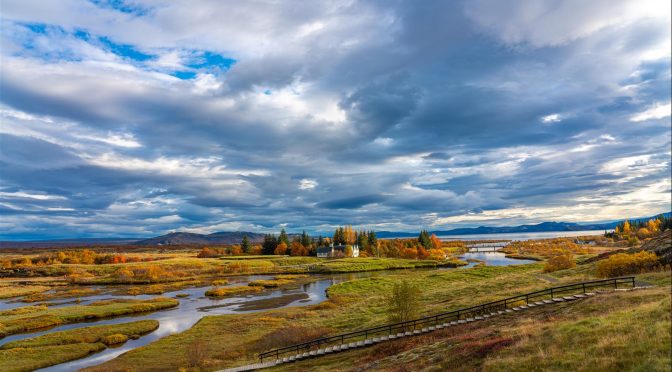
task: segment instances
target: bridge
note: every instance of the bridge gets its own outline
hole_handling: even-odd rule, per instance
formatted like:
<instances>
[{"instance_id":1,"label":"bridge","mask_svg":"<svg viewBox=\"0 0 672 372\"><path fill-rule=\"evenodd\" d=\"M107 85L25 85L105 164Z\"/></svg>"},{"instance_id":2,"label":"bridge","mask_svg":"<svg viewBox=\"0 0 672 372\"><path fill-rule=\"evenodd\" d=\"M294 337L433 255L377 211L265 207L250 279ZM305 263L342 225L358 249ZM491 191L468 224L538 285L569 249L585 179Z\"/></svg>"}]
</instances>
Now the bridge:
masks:
<instances>
[{"instance_id":1,"label":"bridge","mask_svg":"<svg viewBox=\"0 0 672 372\"><path fill-rule=\"evenodd\" d=\"M548 288L470 307L451 311L402 322L387 324L362 330L325 337L264 352L259 354L259 363L227 369L223 372L232 372L247 371L271 367L277 365L362 347L396 339L413 336L445 328L486 319L492 317L519 312L530 308L583 299L595 295L602 289L613 289L635 288L635 277L630 276L583 282Z\"/></svg>"},{"instance_id":2,"label":"bridge","mask_svg":"<svg viewBox=\"0 0 672 372\"><path fill-rule=\"evenodd\" d=\"M497 242L479 243L467 244L467 248L468 248L470 252L490 252L490 251L494 252L509 245L512 242L508 241L503 242Z\"/></svg>"}]
</instances>

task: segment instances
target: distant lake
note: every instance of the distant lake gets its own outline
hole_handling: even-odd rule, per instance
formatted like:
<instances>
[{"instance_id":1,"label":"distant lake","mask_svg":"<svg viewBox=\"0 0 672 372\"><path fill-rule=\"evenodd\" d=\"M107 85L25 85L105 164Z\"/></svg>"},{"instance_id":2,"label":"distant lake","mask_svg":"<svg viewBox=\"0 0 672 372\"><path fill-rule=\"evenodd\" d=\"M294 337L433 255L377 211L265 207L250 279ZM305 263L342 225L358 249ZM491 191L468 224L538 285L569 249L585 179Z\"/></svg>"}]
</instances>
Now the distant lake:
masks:
<instances>
[{"instance_id":1,"label":"distant lake","mask_svg":"<svg viewBox=\"0 0 672 372\"><path fill-rule=\"evenodd\" d=\"M479 234L453 235L445 235L437 236L442 240L506 240L521 241L535 239L546 239L562 237L591 236L589 235L602 235L605 230L585 230L581 231L569 231L547 232L512 233Z\"/></svg>"}]
</instances>

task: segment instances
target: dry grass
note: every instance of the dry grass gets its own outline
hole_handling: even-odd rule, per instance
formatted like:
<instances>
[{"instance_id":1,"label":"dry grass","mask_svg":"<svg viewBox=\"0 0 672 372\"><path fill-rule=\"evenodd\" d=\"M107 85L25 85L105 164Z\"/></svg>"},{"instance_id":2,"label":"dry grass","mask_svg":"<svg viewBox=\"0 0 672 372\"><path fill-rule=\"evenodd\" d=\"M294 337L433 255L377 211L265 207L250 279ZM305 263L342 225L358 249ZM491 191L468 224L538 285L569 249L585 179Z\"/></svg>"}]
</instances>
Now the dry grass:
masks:
<instances>
[{"instance_id":1,"label":"dry grass","mask_svg":"<svg viewBox=\"0 0 672 372\"><path fill-rule=\"evenodd\" d=\"M246 286L238 286L234 287L226 287L214 288L207 291L205 293L206 296L215 297L222 297L234 295L245 294L257 293L263 291L264 287Z\"/></svg>"}]
</instances>

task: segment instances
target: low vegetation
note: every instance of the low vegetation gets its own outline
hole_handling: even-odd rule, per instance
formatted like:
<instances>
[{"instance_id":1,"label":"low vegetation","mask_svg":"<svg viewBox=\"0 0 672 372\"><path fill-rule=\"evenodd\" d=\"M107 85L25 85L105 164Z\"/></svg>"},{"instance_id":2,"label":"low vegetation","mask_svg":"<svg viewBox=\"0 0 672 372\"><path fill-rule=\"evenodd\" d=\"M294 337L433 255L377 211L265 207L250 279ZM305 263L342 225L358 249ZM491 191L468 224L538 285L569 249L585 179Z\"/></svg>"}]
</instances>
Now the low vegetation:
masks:
<instances>
[{"instance_id":1,"label":"low vegetation","mask_svg":"<svg viewBox=\"0 0 672 372\"><path fill-rule=\"evenodd\" d=\"M76 305L64 307L52 308L44 306L30 306L7 310L0 312L0 336L2 336L65 324L137 313L149 312L177 306L179 301L169 298L156 298L147 300L127 300L121 299L95 302L87 305Z\"/></svg>"},{"instance_id":2,"label":"low vegetation","mask_svg":"<svg viewBox=\"0 0 672 372\"><path fill-rule=\"evenodd\" d=\"M129 338L135 339L153 331L158 328L159 322L155 320L145 320L141 321L120 324L86 327L52 333L7 343L0 347L0 371L28 371L53 365L80 358L103 349L107 346L120 344L126 342Z\"/></svg>"},{"instance_id":3,"label":"low vegetation","mask_svg":"<svg viewBox=\"0 0 672 372\"><path fill-rule=\"evenodd\" d=\"M614 277L647 272L662 268L662 267L656 254L646 251L641 251L641 252L629 254L627 253L621 253L609 256L609 257L597 263L597 275L603 277Z\"/></svg>"},{"instance_id":4,"label":"low vegetation","mask_svg":"<svg viewBox=\"0 0 672 372\"><path fill-rule=\"evenodd\" d=\"M15 297L21 296L32 295L47 291L53 288L48 286L38 285L18 285L10 283L2 283L0 286L0 299Z\"/></svg>"},{"instance_id":5,"label":"low vegetation","mask_svg":"<svg viewBox=\"0 0 672 372\"><path fill-rule=\"evenodd\" d=\"M235 286L233 287L225 287L213 288L205 292L205 295L211 297L223 297L235 295L247 294L251 294L260 292L265 288L258 286Z\"/></svg>"},{"instance_id":6,"label":"low vegetation","mask_svg":"<svg viewBox=\"0 0 672 372\"><path fill-rule=\"evenodd\" d=\"M86 370L93 371L122 370L138 365L152 364L156 370L176 370L190 367L190 359L199 360L199 369L214 370L258 361L257 353L295 342L291 334L301 334L301 329L317 329L321 336L371 327L389 321L390 308L389 295L395 286L405 281L422 289L416 300L420 316L451 310L539 289L595 278L596 263L588 264L544 274L544 263L526 265L481 267L464 270L397 271L383 276L377 276L340 283L328 289L329 301L306 307L291 307L249 314L212 316L204 318L188 331L166 337L142 348L133 350L113 360ZM484 338L472 338L471 331L466 330L455 337L444 335L431 342L445 342L435 349L417 349L426 344L421 341L408 346L409 353L427 358L429 366L432 358L439 358L444 365L460 366L459 362L464 363L463 369L471 369L490 363L489 358L524 345L520 340L544 335L528 327L516 331L518 324L503 319L515 328L505 334L502 325L492 327L492 335L486 333ZM385 352L369 348L327 357L304 361L291 366L303 370L365 369L394 370L397 362L408 370L423 369L422 361L416 364L395 359L396 351L387 359ZM646 304L638 297L626 302L600 303L607 296L598 298L589 307L582 310L573 304L567 305L567 314L560 316L533 318L530 322L542 322L551 334L559 332L563 320L582 319L590 323L616 310L626 312ZM670 304L660 303L669 289L669 272L653 272L643 275L647 282L667 286L659 290L625 293L619 296L646 294L646 302L663 309ZM594 345L609 344L612 333L607 331L603 337L589 329L580 329L577 338L589 330L596 338L591 339ZM655 364L663 361L661 352L666 346L664 340L647 354L655 356ZM557 361L563 349L550 349L545 351ZM642 336L648 344L652 345L661 341L648 334ZM198 348L189 347L199 340L207 337L210 342ZM655 334L665 325L669 328L669 318L662 318ZM623 334L627 342L641 336ZM395 344L381 344L378 348L396 348ZM447 352L452 346L459 347L458 353ZM296 343L307 340L297 336ZM198 358L189 356L197 352ZM460 359L472 355L473 359ZM165 350L172 350L167 356Z\"/></svg>"}]
</instances>

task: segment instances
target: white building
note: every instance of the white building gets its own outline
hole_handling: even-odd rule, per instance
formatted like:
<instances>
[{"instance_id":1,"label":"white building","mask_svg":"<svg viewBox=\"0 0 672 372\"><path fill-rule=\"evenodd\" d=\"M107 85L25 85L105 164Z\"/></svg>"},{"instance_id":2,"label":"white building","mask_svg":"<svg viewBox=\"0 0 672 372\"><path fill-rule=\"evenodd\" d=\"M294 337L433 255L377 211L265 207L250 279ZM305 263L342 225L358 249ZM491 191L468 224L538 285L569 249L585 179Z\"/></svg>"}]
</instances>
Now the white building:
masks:
<instances>
[{"instance_id":1,"label":"white building","mask_svg":"<svg viewBox=\"0 0 672 372\"><path fill-rule=\"evenodd\" d=\"M317 257L326 258L331 258L341 256L346 258L346 250L348 246L344 245L338 245L334 246L333 243L328 247L317 247ZM352 245L352 257L359 257L359 249L358 245Z\"/></svg>"}]
</instances>

